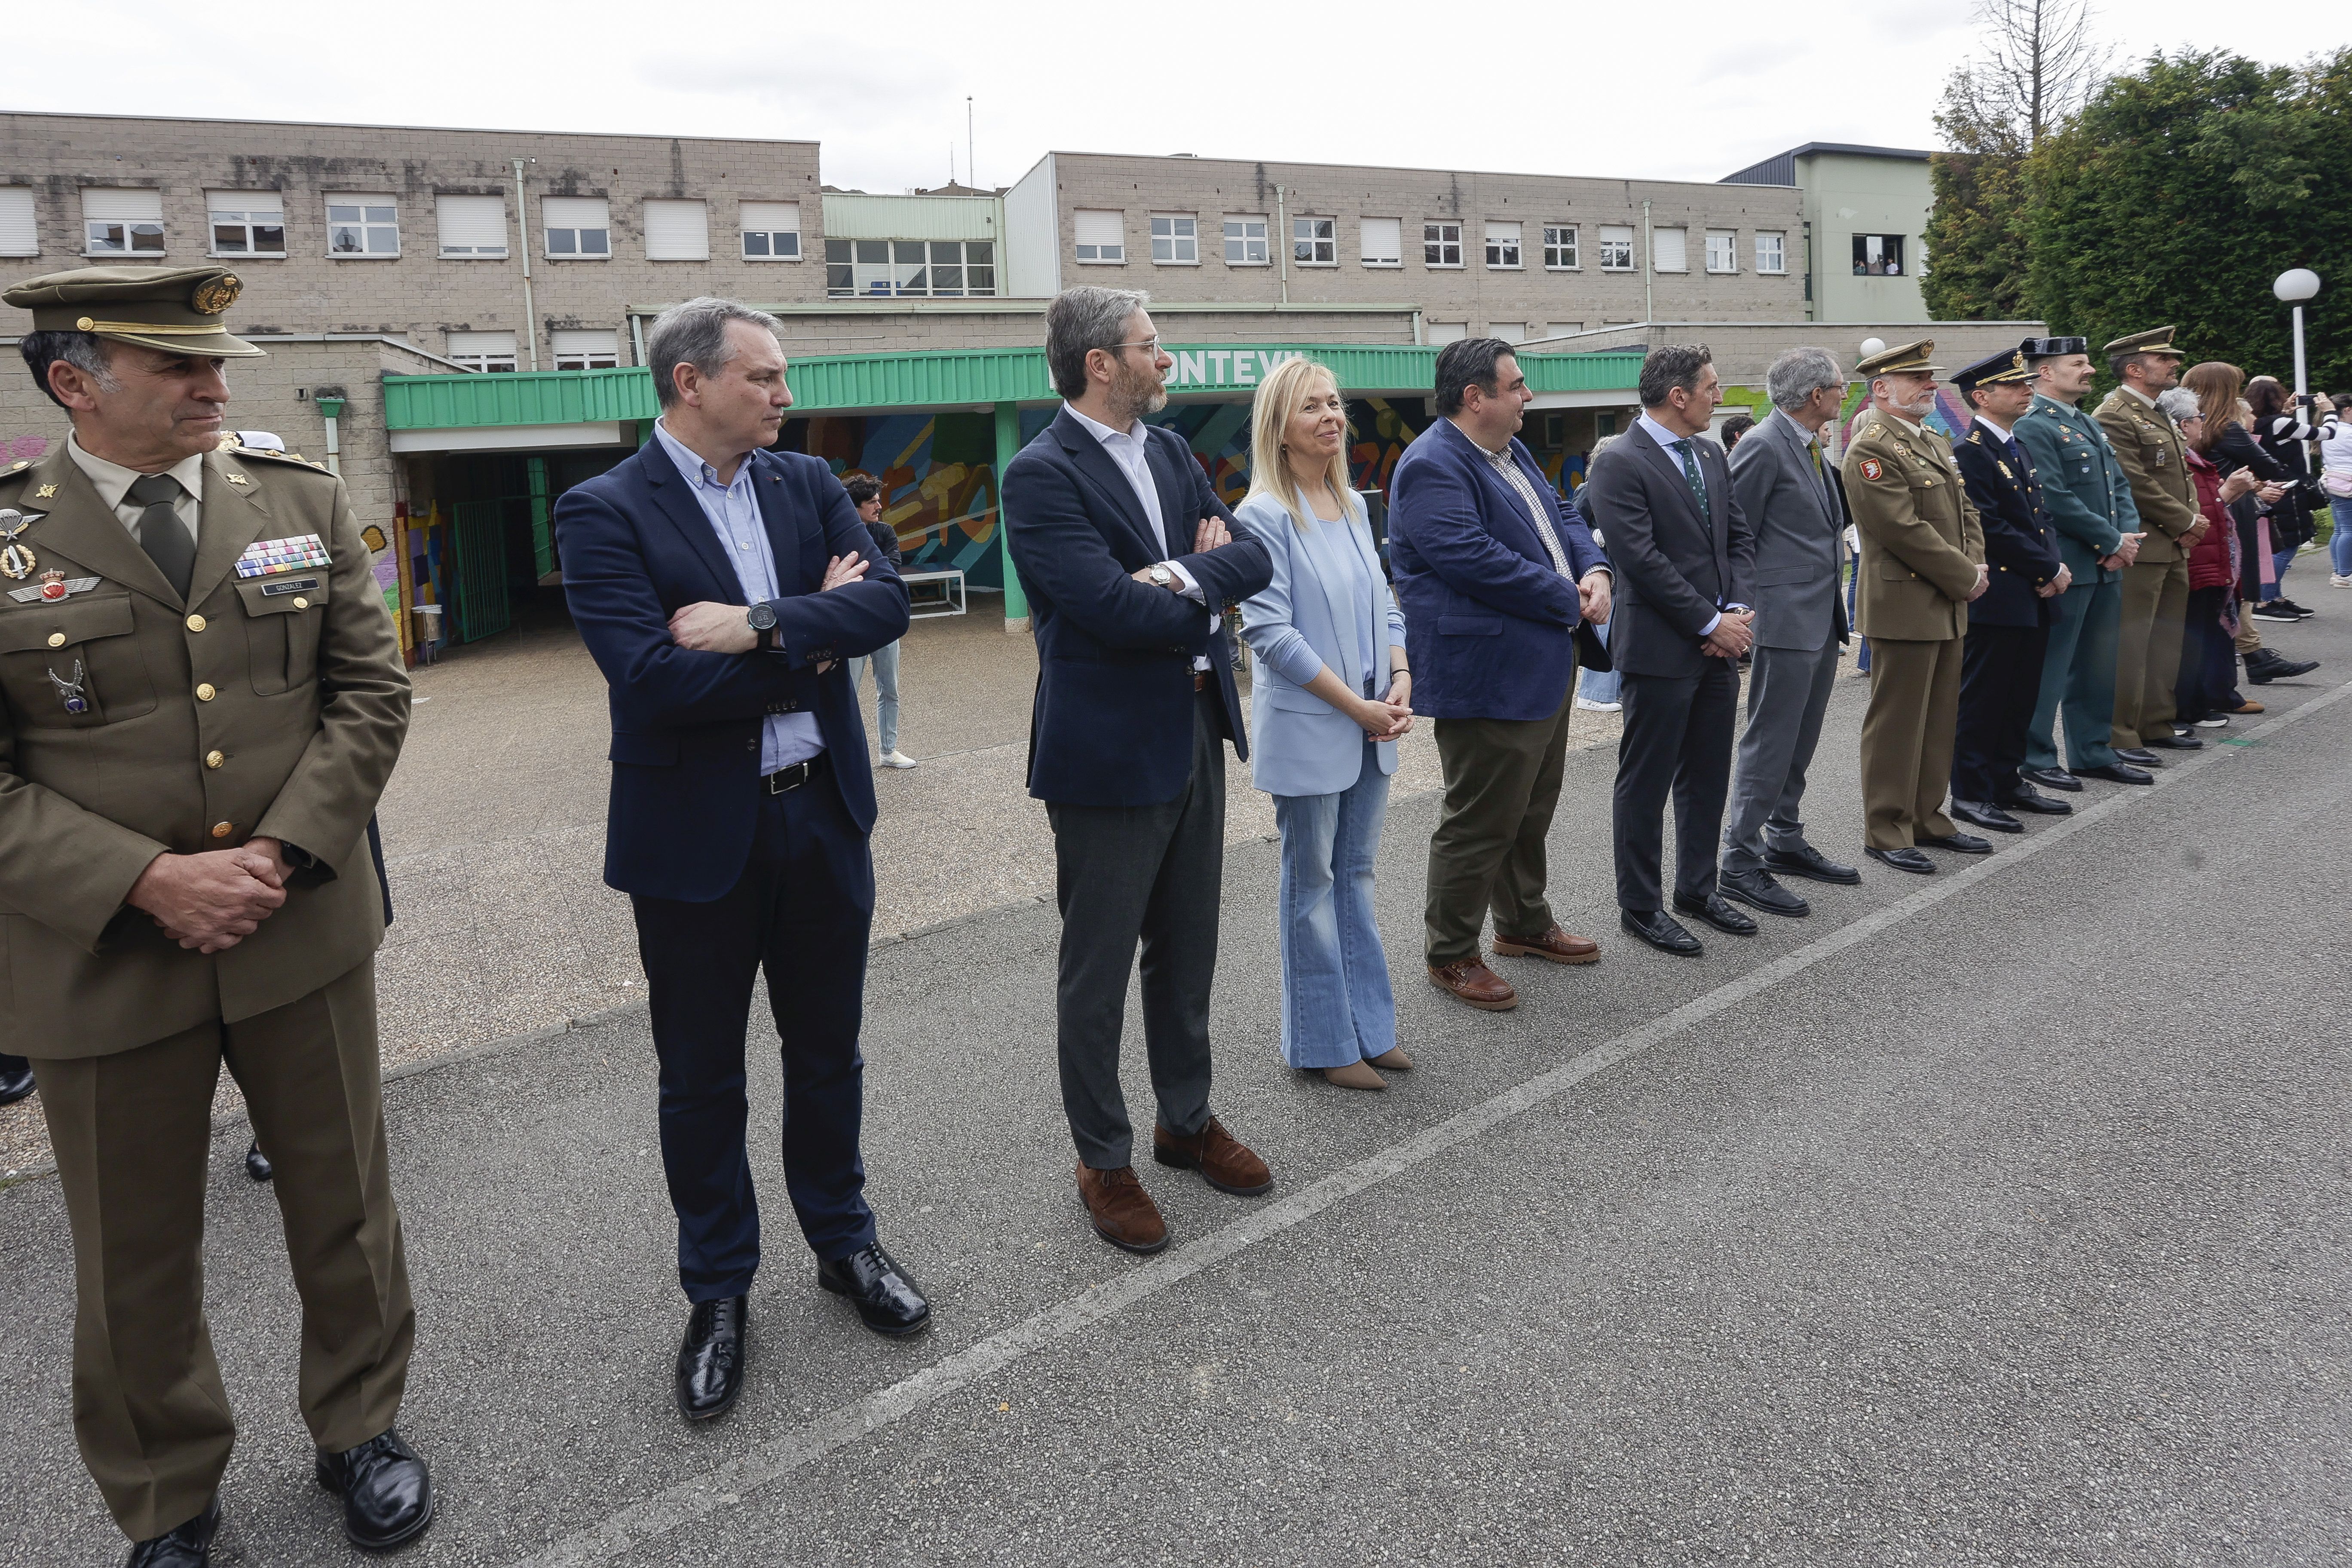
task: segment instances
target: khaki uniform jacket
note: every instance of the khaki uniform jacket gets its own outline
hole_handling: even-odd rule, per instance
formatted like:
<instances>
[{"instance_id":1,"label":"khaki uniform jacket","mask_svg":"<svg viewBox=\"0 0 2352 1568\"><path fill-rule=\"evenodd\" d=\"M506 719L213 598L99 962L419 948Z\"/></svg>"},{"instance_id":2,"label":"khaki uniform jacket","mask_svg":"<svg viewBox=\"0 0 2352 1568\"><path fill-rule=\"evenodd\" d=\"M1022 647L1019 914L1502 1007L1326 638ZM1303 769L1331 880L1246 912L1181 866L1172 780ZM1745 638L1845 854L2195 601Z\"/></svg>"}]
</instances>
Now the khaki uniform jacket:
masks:
<instances>
[{"instance_id":1,"label":"khaki uniform jacket","mask_svg":"<svg viewBox=\"0 0 2352 1568\"><path fill-rule=\"evenodd\" d=\"M2185 462L2183 437L2168 416L2120 388L2110 394L2095 413L2129 483L2138 517L2146 531L2136 560L2140 563L2168 563L2183 558L2188 548L2178 541L2201 520L2193 478Z\"/></svg>"},{"instance_id":2,"label":"khaki uniform jacket","mask_svg":"<svg viewBox=\"0 0 2352 1568\"><path fill-rule=\"evenodd\" d=\"M0 1050L37 1058L90 1058L133 1048L212 1020L239 1021L302 997L352 969L381 943L383 906L363 834L404 739L411 699L393 626L340 479L300 461L237 451L207 454L189 605L184 603L60 445L44 459L0 473L0 504L33 519L15 538L38 563L24 582L0 577ZM182 949L123 899L154 856L228 848L257 836L277 837L317 861L289 879L288 901L238 944L210 957ZM235 567L249 544L310 535L321 541L332 563L240 577ZM54 601L13 597L53 567L95 585ZM70 680L79 666L87 712L72 712L53 675Z\"/></svg>"},{"instance_id":3,"label":"khaki uniform jacket","mask_svg":"<svg viewBox=\"0 0 2352 1568\"><path fill-rule=\"evenodd\" d=\"M1917 435L1892 417L1874 410L1849 447L1841 468L1849 510L1860 538L1856 629L1874 640L1936 641L1964 637L1968 624L1967 602L1985 557L1981 527L1944 436L1925 427Z\"/></svg>"}]
</instances>

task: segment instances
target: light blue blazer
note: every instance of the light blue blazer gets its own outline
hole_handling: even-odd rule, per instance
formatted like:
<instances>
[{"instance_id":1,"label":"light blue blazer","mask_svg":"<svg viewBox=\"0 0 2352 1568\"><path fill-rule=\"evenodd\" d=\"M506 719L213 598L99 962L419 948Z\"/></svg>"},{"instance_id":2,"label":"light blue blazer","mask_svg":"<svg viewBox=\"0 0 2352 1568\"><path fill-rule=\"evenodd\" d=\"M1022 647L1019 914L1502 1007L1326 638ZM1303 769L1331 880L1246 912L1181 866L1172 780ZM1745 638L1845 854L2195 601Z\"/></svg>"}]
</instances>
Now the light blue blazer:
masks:
<instances>
[{"instance_id":1,"label":"light blue blazer","mask_svg":"<svg viewBox=\"0 0 2352 1568\"><path fill-rule=\"evenodd\" d=\"M1303 687L1327 667L1352 689L1361 691L1367 673L1375 676L1374 694L1385 696L1391 683L1386 649L1404 645L1403 619L1385 582L1368 522L1313 522L1302 531L1286 508L1272 496L1255 493L1234 511L1265 544L1275 567L1268 587L1242 602L1244 637L1254 656L1251 758L1255 787L1274 795L1334 795L1353 786L1360 776L1367 738L1360 727ZM1348 603L1338 552L1349 552L1371 592ZM1396 771L1396 744L1389 741L1374 747L1383 774ZM1371 673L1360 668L1366 629L1381 666ZM1353 497L1357 518L1363 517L1361 499Z\"/></svg>"}]
</instances>

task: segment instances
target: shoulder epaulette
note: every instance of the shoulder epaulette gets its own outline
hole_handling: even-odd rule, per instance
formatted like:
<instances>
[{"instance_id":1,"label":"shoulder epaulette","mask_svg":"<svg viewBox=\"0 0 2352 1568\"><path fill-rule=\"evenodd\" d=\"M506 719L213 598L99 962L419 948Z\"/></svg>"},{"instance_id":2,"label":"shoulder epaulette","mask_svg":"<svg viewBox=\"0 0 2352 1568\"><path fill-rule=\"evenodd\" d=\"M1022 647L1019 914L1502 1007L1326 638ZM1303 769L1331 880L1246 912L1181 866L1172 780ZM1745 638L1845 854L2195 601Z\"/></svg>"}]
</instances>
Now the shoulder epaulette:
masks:
<instances>
[{"instance_id":1,"label":"shoulder epaulette","mask_svg":"<svg viewBox=\"0 0 2352 1568\"><path fill-rule=\"evenodd\" d=\"M330 472L324 464L310 460L296 453L241 447L226 449L226 453L241 460L259 459L302 468L322 473Z\"/></svg>"}]
</instances>

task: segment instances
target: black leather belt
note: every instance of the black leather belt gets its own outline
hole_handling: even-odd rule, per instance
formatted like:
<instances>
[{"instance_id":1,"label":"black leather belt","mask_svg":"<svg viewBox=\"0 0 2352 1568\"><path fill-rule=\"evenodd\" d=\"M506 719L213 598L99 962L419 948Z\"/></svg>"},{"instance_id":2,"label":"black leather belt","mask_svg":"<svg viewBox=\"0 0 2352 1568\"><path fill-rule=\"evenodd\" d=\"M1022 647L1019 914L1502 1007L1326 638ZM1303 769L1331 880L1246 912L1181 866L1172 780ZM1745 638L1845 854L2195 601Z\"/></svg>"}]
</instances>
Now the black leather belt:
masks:
<instances>
[{"instance_id":1,"label":"black leather belt","mask_svg":"<svg viewBox=\"0 0 2352 1568\"><path fill-rule=\"evenodd\" d=\"M761 779L762 793L772 795L788 793L800 787L818 776L825 764L825 754L821 752L815 756L765 775Z\"/></svg>"}]
</instances>

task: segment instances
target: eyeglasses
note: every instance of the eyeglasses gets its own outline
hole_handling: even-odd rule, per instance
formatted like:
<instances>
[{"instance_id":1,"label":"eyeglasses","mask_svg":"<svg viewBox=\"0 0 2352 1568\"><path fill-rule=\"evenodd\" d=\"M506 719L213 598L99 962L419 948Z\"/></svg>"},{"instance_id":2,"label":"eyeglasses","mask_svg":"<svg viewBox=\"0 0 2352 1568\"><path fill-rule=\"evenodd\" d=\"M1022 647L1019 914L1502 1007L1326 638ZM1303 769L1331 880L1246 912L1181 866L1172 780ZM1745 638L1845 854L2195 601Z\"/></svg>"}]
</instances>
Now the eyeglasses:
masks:
<instances>
[{"instance_id":1,"label":"eyeglasses","mask_svg":"<svg viewBox=\"0 0 2352 1568\"><path fill-rule=\"evenodd\" d=\"M1116 351L1132 347L1140 347L1156 355L1160 348L1160 340L1155 336L1139 342L1104 345L1108 350Z\"/></svg>"}]
</instances>

